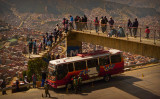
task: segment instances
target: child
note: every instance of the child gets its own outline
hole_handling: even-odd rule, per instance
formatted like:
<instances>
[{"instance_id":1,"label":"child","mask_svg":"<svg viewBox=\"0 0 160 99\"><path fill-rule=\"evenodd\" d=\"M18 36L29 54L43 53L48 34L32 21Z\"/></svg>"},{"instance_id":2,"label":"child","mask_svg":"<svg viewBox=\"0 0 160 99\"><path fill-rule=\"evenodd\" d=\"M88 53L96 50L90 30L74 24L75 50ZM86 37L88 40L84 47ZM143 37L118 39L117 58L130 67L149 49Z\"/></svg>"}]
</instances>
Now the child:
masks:
<instances>
[{"instance_id":1,"label":"child","mask_svg":"<svg viewBox=\"0 0 160 99\"><path fill-rule=\"evenodd\" d=\"M148 26L147 26L145 30L146 36L146 38L149 38L150 30Z\"/></svg>"}]
</instances>

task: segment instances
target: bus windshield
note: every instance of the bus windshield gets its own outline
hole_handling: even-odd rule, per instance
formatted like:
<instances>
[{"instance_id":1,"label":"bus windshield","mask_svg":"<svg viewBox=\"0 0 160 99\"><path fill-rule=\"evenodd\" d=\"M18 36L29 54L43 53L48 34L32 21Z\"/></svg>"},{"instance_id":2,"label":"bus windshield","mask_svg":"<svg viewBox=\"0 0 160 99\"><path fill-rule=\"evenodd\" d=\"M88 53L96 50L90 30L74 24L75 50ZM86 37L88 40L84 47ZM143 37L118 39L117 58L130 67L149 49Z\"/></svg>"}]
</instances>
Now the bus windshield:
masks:
<instances>
[{"instance_id":1,"label":"bus windshield","mask_svg":"<svg viewBox=\"0 0 160 99\"><path fill-rule=\"evenodd\" d=\"M57 75L56 70L56 66L51 64L49 64L48 71L49 69L48 78L49 79L55 81L56 79L56 73Z\"/></svg>"},{"instance_id":2,"label":"bus windshield","mask_svg":"<svg viewBox=\"0 0 160 99\"><path fill-rule=\"evenodd\" d=\"M57 80L61 80L62 79L67 75L68 71L67 64L62 64L55 66L57 65L50 64L48 68L49 69L49 73L48 77L50 80L55 80L53 81ZM54 78L55 79L53 79L53 78Z\"/></svg>"}]
</instances>

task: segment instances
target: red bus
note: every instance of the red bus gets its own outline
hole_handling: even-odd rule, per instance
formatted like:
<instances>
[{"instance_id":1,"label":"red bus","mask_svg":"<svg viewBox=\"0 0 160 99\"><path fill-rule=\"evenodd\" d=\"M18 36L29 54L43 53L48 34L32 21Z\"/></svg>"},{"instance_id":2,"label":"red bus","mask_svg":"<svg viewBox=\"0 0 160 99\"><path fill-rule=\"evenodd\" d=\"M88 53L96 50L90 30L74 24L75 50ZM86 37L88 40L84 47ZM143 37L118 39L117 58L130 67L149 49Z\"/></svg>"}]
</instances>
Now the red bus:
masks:
<instances>
[{"instance_id":1,"label":"red bus","mask_svg":"<svg viewBox=\"0 0 160 99\"><path fill-rule=\"evenodd\" d=\"M92 82L92 81L104 79L106 82L110 80L111 76L112 75L122 73L124 72L124 61L123 56L121 51L117 50L110 50L108 51L98 51L94 53L82 54L77 54L77 56L64 58L50 61L49 63L48 70L49 70L48 77L48 81L51 87L52 86L54 88L60 88L67 87L70 89L72 85L73 76L81 76L82 78L82 83Z\"/></svg>"}]
</instances>

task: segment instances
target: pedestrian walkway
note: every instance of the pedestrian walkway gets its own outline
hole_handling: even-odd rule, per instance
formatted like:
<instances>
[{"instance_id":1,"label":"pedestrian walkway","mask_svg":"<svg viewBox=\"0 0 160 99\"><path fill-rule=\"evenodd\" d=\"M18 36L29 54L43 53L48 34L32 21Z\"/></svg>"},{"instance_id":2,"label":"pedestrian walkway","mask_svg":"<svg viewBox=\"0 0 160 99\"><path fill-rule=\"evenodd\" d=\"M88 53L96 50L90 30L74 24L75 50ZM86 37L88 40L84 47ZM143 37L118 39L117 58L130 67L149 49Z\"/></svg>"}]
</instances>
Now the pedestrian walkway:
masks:
<instances>
[{"instance_id":1,"label":"pedestrian walkway","mask_svg":"<svg viewBox=\"0 0 160 99\"><path fill-rule=\"evenodd\" d=\"M129 37L125 36L127 37L113 37L115 36L111 37L111 38L124 40L129 41L142 43L147 44L153 45L160 46L160 40L158 39L154 41L154 39L150 39L142 38L141 39L138 37L136 38L128 36ZM96 30L88 30L80 31L72 30L73 32L78 33L82 33L94 35L101 36L109 38L108 35L108 33L102 33L100 30L97 34L95 31ZM154 43L155 41L155 45Z\"/></svg>"},{"instance_id":2,"label":"pedestrian walkway","mask_svg":"<svg viewBox=\"0 0 160 99\"><path fill-rule=\"evenodd\" d=\"M34 58L42 57L49 52L51 52L55 47L56 49L57 45L59 45L62 41L66 39L67 35L66 33L63 33L63 37L61 39L57 39L59 40L55 43L52 44L54 45L50 48L47 48L47 50L42 51L38 54L31 54L30 55L28 54L23 55L28 58L30 57L31 59ZM61 46L63 51L62 52L61 54L64 54L66 52L66 48L65 48Z\"/></svg>"}]
</instances>

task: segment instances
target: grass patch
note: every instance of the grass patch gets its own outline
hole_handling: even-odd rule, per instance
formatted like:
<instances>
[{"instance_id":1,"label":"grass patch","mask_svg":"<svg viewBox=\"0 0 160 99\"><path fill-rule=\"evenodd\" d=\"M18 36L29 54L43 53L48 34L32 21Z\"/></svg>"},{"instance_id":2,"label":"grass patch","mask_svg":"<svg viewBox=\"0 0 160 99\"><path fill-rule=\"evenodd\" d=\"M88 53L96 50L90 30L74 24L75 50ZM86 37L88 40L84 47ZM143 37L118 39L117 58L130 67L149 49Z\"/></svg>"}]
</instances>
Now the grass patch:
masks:
<instances>
[{"instance_id":1,"label":"grass patch","mask_svg":"<svg viewBox=\"0 0 160 99\"><path fill-rule=\"evenodd\" d=\"M16 39L12 39L8 40L10 42L14 42L18 40Z\"/></svg>"}]
</instances>

